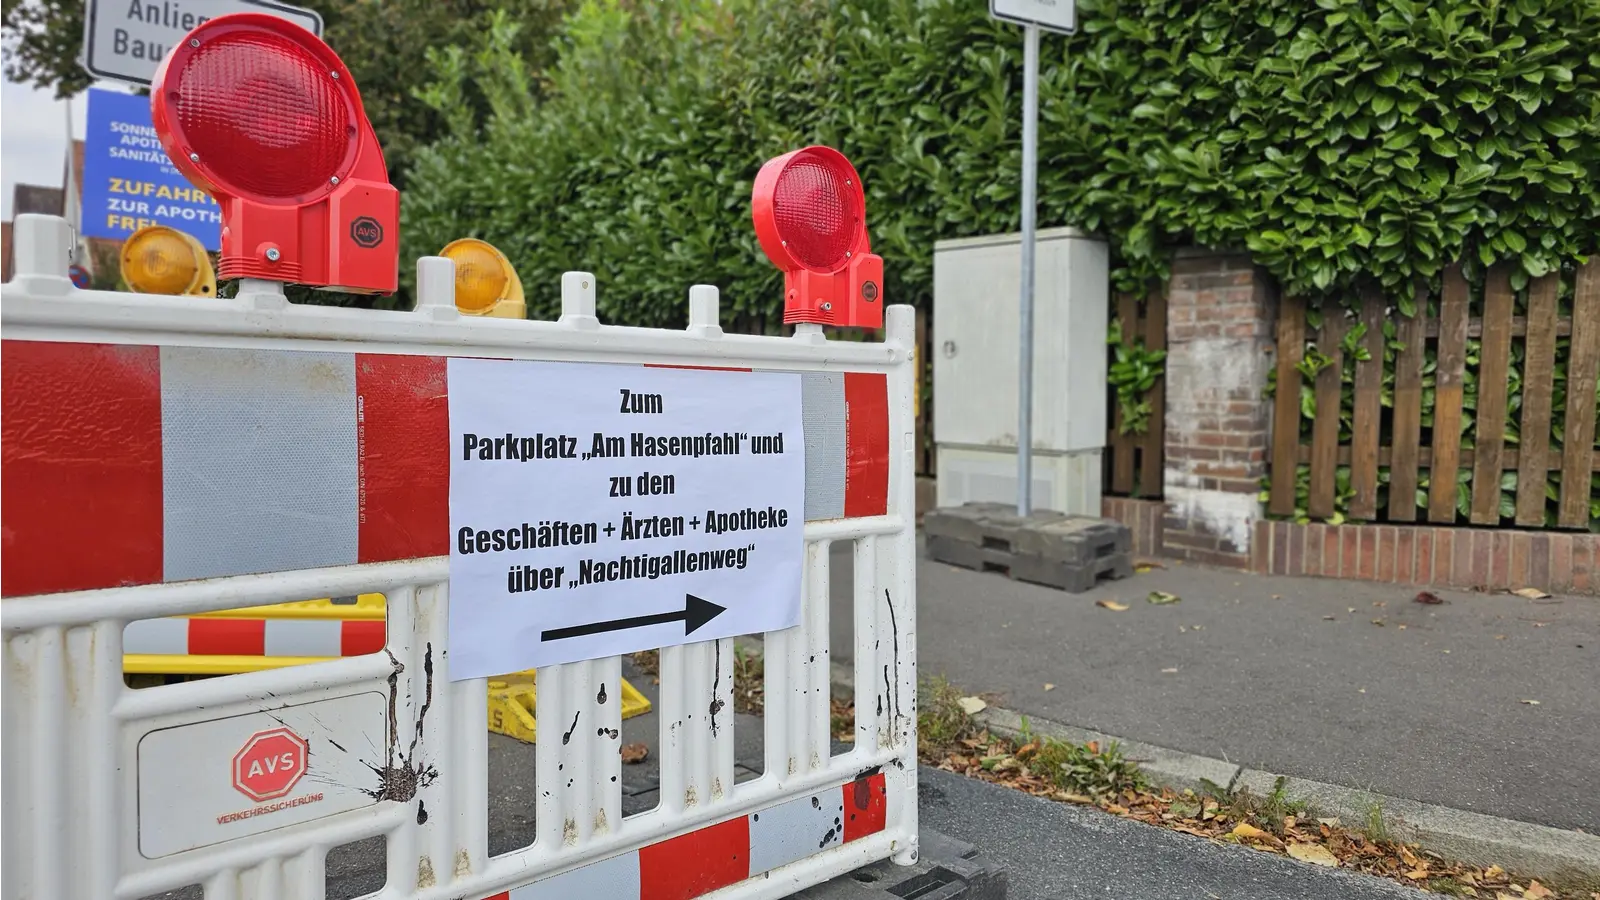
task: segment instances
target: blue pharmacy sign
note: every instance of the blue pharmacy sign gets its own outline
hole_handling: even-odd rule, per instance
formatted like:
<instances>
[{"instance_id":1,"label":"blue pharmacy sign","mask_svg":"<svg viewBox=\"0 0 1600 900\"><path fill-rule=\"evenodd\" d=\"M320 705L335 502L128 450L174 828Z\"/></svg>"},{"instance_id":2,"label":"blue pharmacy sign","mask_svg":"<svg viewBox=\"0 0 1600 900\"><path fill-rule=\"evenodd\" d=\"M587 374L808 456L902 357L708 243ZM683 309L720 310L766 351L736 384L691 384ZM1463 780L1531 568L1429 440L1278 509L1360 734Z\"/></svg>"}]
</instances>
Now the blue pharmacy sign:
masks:
<instances>
[{"instance_id":1,"label":"blue pharmacy sign","mask_svg":"<svg viewBox=\"0 0 1600 900\"><path fill-rule=\"evenodd\" d=\"M177 171L161 146L152 123L149 97L93 88L89 93L82 196L82 232L87 237L125 239L140 227L157 224L168 226L196 237L207 250L220 249L221 213L216 202Z\"/></svg>"}]
</instances>

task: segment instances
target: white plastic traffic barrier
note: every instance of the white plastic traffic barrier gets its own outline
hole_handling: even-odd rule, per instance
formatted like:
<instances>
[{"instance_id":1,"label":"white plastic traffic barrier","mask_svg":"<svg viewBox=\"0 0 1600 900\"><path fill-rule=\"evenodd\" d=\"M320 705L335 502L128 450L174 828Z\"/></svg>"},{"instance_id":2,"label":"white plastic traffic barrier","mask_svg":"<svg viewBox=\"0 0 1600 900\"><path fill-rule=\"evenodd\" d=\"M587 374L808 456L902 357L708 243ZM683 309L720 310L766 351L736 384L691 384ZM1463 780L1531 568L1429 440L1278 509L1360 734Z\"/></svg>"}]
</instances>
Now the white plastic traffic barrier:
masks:
<instances>
[{"instance_id":1,"label":"white plastic traffic barrier","mask_svg":"<svg viewBox=\"0 0 1600 900\"><path fill-rule=\"evenodd\" d=\"M275 285L249 281L233 300L78 291L67 278L71 229L57 217L18 216L15 279L3 287L3 559L0 563L0 623L4 631L2 894L9 900L132 899L199 883L207 900L321 900L329 849L374 836L386 841L387 882L376 898L777 898L883 857L909 863L917 857L912 310L889 308L884 343L829 342L813 324L786 338L723 334L715 287L691 287L689 327L681 332L600 325L591 274L564 275L559 322L460 317L453 304L453 264L440 257L418 261L420 307L403 313L289 305ZM732 640L725 638L662 649L659 808L622 818L617 656L542 667L538 673L536 840L528 847L489 857L484 679L450 680L449 364L452 357L799 372L805 456L801 624L765 635L765 773L735 784ZM383 652L134 691L123 684L124 631L131 622L369 591L386 595L389 613ZM830 745L829 545L852 544L856 720L854 750L834 758Z\"/></svg>"}]
</instances>

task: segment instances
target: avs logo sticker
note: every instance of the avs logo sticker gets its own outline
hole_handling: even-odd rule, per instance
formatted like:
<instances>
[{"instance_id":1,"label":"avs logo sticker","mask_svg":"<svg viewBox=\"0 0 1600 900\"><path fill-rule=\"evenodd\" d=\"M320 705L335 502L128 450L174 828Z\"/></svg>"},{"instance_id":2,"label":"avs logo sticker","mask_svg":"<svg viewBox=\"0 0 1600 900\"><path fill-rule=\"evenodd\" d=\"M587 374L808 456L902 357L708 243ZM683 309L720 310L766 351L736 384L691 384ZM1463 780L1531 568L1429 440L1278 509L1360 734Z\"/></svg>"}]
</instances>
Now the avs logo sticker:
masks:
<instances>
[{"instance_id":1,"label":"avs logo sticker","mask_svg":"<svg viewBox=\"0 0 1600 900\"><path fill-rule=\"evenodd\" d=\"M383 228L377 220L369 216L361 216L351 222L349 232L351 240L359 246L368 249L376 247L381 244L384 238Z\"/></svg>"}]
</instances>

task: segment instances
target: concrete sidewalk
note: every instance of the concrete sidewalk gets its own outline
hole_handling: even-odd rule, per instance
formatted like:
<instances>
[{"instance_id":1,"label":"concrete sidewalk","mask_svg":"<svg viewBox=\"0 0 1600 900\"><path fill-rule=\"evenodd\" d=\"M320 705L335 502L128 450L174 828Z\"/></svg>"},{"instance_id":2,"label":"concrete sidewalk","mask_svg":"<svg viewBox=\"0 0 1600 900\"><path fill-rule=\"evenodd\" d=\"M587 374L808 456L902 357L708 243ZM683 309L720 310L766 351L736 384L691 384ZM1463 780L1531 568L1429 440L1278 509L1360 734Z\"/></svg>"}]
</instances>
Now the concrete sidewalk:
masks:
<instances>
[{"instance_id":1,"label":"concrete sidewalk","mask_svg":"<svg viewBox=\"0 0 1600 900\"><path fill-rule=\"evenodd\" d=\"M1600 834L1600 639L1600 601L1562 597L1538 602L1514 596L1437 591L1444 605L1413 603L1414 589L1357 582L1260 576L1174 564L1076 596L923 560L918 564L920 669L926 675L943 674L970 693L995 692L999 705L1054 721L1266 770L1498 817ZM846 551L831 557L835 661L843 661L851 644L851 559ZM1178 594L1182 602L1159 607L1145 601L1153 589ZM1096 600L1125 602L1127 611L1105 609Z\"/></svg>"}]
</instances>

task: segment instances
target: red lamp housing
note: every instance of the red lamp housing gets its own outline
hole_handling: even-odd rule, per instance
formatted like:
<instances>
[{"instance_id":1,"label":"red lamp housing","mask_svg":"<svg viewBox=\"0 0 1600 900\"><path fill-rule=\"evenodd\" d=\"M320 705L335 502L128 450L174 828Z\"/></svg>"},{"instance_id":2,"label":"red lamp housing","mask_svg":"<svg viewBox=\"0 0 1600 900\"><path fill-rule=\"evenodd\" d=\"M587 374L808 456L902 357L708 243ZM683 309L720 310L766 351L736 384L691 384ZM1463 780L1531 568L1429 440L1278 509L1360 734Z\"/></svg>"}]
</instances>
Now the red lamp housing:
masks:
<instances>
[{"instance_id":1,"label":"red lamp housing","mask_svg":"<svg viewBox=\"0 0 1600 900\"><path fill-rule=\"evenodd\" d=\"M883 259L871 253L865 222L865 200L858 173L844 155L829 147L812 145L769 160L760 170L753 185L753 218L758 240L769 259L785 273L785 323L812 323L873 329L882 327L884 299L882 295Z\"/></svg>"},{"instance_id":2,"label":"red lamp housing","mask_svg":"<svg viewBox=\"0 0 1600 900\"><path fill-rule=\"evenodd\" d=\"M347 67L321 39L291 22L266 14L238 13L211 18L189 32L161 62L151 87L153 125L164 148L178 170L217 200L222 212L221 276L292 282L354 293L392 293L398 284L398 191L389 183L383 154Z\"/></svg>"}]
</instances>

